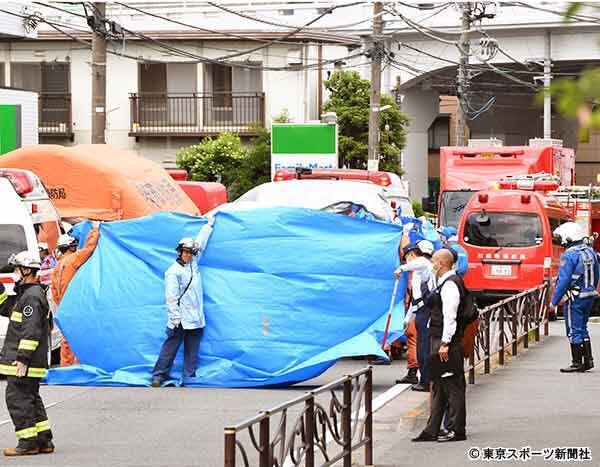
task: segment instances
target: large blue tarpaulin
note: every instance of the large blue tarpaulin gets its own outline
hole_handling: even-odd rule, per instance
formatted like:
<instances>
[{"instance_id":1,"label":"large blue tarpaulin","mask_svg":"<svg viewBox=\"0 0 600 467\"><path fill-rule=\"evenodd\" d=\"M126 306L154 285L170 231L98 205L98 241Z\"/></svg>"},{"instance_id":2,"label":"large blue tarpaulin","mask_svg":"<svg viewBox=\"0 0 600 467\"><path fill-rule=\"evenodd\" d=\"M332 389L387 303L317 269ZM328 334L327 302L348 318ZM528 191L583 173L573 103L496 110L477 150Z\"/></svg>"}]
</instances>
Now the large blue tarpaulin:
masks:
<instances>
[{"instance_id":1,"label":"large blue tarpaulin","mask_svg":"<svg viewBox=\"0 0 600 467\"><path fill-rule=\"evenodd\" d=\"M398 263L397 251L402 233L401 226L311 210L279 208L217 214L213 233L200 263L207 325L201 342L199 366L195 377L182 382L190 386L243 387L293 384L319 375L342 357L368 355L385 356L380 347L393 287L393 272ZM70 284L56 315L56 320L82 365L51 370L47 378L48 384L113 385L150 385L152 369L165 336L167 317L164 294L164 272L176 258L174 247L181 237L195 237L207 220L178 214L161 213L139 219L101 224L99 243L93 255L80 269ZM402 278L391 327L391 340L401 336L404 313L403 301L406 278ZM180 384L182 357L181 350L171 374L173 384ZM79 226L79 233L84 238L90 223Z\"/></svg>"}]
</instances>

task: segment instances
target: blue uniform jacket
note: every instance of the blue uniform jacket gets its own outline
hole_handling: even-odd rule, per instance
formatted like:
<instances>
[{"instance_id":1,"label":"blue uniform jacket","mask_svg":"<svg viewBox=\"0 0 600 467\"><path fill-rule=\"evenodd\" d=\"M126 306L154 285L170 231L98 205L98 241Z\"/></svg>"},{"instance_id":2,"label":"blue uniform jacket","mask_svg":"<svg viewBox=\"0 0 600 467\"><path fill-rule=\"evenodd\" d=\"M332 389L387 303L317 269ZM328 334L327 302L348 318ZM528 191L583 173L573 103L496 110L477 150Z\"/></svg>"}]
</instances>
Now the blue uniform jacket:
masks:
<instances>
[{"instance_id":1,"label":"blue uniform jacket","mask_svg":"<svg viewBox=\"0 0 600 467\"><path fill-rule=\"evenodd\" d=\"M561 265L557 282L551 302L553 306L557 306L561 299L569 290L574 289L579 290L575 294L575 298L582 299L592 297L597 295L597 289L600 272L599 262L596 254L593 249L581 242L571 246L565 251L561 257Z\"/></svg>"}]
</instances>

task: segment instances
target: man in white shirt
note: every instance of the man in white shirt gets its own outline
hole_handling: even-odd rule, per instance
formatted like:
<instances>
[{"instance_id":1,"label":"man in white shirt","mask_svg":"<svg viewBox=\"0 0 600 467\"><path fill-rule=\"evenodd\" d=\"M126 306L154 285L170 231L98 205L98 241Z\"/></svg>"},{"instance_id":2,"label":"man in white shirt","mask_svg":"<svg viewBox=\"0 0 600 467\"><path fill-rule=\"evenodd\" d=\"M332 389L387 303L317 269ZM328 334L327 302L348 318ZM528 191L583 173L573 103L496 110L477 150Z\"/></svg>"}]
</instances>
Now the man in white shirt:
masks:
<instances>
[{"instance_id":1,"label":"man in white shirt","mask_svg":"<svg viewBox=\"0 0 600 467\"><path fill-rule=\"evenodd\" d=\"M424 304L422 297L422 284L427 282L431 275L431 256L434 250L433 244L426 240L422 240L415 243L411 243L404 248L404 256L406 263L398 268L395 272L396 277L405 272L412 272L410 302L409 307L404 320L404 328L407 329L410 322L414 316L417 335L417 357L420 374L420 380L412 386L413 390L421 392L429 392L429 375L425 363L427 357L429 353L429 335L428 331L429 309Z\"/></svg>"},{"instance_id":2,"label":"man in white shirt","mask_svg":"<svg viewBox=\"0 0 600 467\"><path fill-rule=\"evenodd\" d=\"M453 264L457 261L456 253L449 249L443 248L433 255L432 261L435 278L434 283L435 287L427 301L431 309L429 332L431 340L431 353L427 361L433 383L432 394L431 412L426 428L412 441L437 441L441 442L466 440L466 411L465 398L466 384L464 376L464 363L462 343L462 336L464 331L459 323L462 299L465 294L464 284L453 268ZM446 405L448 406L448 433L439 437L440 428Z\"/></svg>"}]
</instances>

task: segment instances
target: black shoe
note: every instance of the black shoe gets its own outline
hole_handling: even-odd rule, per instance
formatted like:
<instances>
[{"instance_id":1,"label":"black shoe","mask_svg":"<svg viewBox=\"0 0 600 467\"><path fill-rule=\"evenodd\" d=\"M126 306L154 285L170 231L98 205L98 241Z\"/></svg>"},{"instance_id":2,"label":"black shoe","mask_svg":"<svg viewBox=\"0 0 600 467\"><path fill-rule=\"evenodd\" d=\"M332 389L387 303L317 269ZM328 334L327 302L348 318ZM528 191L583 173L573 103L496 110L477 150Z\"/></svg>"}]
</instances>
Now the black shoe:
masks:
<instances>
[{"instance_id":1,"label":"black shoe","mask_svg":"<svg viewBox=\"0 0 600 467\"><path fill-rule=\"evenodd\" d=\"M55 447L52 441L47 441L45 442L38 442L39 452L41 454L50 454L54 452L55 451Z\"/></svg>"},{"instance_id":2,"label":"black shoe","mask_svg":"<svg viewBox=\"0 0 600 467\"><path fill-rule=\"evenodd\" d=\"M594 362L592 354L592 348L590 339L585 339L583 343L583 371L591 370L594 366Z\"/></svg>"},{"instance_id":3,"label":"black shoe","mask_svg":"<svg viewBox=\"0 0 600 467\"><path fill-rule=\"evenodd\" d=\"M153 379L151 385L154 388L160 388L162 385L162 381L159 379Z\"/></svg>"},{"instance_id":4,"label":"black shoe","mask_svg":"<svg viewBox=\"0 0 600 467\"><path fill-rule=\"evenodd\" d=\"M560 372L565 373L570 373L581 372L585 371L582 359L583 357L583 345L579 344L575 344L571 343L572 364L568 367L560 369Z\"/></svg>"},{"instance_id":5,"label":"black shoe","mask_svg":"<svg viewBox=\"0 0 600 467\"><path fill-rule=\"evenodd\" d=\"M444 442L463 441L467 439L467 438L465 434L458 434L453 431L449 431L446 435L442 436L438 436L437 441L440 442Z\"/></svg>"},{"instance_id":6,"label":"black shoe","mask_svg":"<svg viewBox=\"0 0 600 467\"><path fill-rule=\"evenodd\" d=\"M448 435L449 433L449 431L444 428L441 428L439 432L438 438L439 437L444 437Z\"/></svg>"},{"instance_id":7,"label":"black shoe","mask_svg":"<svg viewBox=\"0 0 600 467\"><path fill-rule=\"evenodd\" d=\"M413 391L420 392L429 392L429 387L430 386L419 383L411 386L411 388Z\"/></svg>"},{"instance_id":8,"label":"black shoe","mask_svg":"<svg viewBox=\"0 0 600 467\"><path fill-rule=\"evenodd\" d=\"M408 371L406 375L401 379L400 380L396 380L396 384L417 384L419 381L417 375L417 369L410 368L412 369L408 369Z\"/></svg>"},{"instance_id":9,"label":"black shoe","mask_svg":"<svg viewBox=\"0 0 600 467\"><path fill-rule=\"evenodd\" d=\"M429 434L422 431L419 435L411 440L413 442L431 442L438 441L438 437Z\"/></svg>"}]
</instances>

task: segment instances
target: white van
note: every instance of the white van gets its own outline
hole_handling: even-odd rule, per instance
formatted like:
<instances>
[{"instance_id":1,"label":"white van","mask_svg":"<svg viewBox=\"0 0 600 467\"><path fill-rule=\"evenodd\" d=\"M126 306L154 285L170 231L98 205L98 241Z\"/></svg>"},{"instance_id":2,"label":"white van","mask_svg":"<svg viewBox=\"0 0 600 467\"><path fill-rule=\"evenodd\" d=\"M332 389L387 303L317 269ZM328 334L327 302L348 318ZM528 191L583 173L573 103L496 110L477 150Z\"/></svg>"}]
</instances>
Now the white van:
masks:
<instances>
[{"instance_id":1,"label":"white van","mask_svg":"<svg viewBox=\"0 0 600 467\"><path fill-rule=\"evenodd\" d=\"M6 271L7 262L11 255L25 250L39 258L38 242L48 243L49 251L55 250L57 240L60 233L60 217L40 179L32 172L24 170L1 168L0 173L0 205L2 210L0 217L0 280L5 286L9 294L14 294L14 277L12 273ZM0 349L3 344L8 324L8 318L0 317ZM52 347L53 351L60 348L61 338L59 330L55 326L52 337Z\"/></svg>"}]
</instances>

